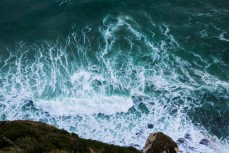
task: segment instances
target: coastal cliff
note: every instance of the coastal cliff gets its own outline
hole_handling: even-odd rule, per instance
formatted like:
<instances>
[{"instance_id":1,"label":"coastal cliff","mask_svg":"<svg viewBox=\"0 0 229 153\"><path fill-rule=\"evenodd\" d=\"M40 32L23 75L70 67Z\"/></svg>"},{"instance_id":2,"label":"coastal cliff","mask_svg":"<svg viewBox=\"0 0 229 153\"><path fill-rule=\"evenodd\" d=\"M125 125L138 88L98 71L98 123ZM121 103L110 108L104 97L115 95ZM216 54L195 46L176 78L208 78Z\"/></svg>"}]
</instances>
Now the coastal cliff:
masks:
<instances>
[{"instance_id":1,"label":"coastal cliff","mask_svg":"<svg viewBox=\"0 0 229 153\"><path fill-rule=\"evenodd\" d=\"M73 133L69 133L62 129L58 129L50 125L38 122L30 121L0 121L0 153L13 153L17 152L34 153L39 153L43 152L50 153L69 153L67 152L76 153L141 153L138 150L130 147L122 147L104 143L97 141L84 139Z\"/></svg>"},{"instance_id":2,"label":"coastal cliff","mask_svg":"<svg viewBox=\"0 0 229 153\"><path fill-rule=\"evenodd\" d=\"M32 121L25 121L19 120L17 121L0 121L0 153L18 153L16 152L35 153L70 153L140 153L141 151L131 147L124 147L103 143L98 141L80 138L79 136L73 133L69 133L62 129L58 129L53 126L44 123ZM178 147L172 139L160 132L158 133L150 134L146 142L144 153L157 153L162 152L164 153L171 152L171 146L173 151L177 151Z\"/></svg>"}]
</instances>

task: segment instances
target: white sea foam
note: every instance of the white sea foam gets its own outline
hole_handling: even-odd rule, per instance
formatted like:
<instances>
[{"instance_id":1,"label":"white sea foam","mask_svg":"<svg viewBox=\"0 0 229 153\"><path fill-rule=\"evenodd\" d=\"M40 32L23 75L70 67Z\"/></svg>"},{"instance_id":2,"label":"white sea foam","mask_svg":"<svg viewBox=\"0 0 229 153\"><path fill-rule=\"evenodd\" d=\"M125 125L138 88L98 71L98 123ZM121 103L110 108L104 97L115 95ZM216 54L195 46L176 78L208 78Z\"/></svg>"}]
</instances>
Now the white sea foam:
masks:
<instances>
[{"instance_id":1,"label":"white sea foam","mask_svg":"<svg viewBox=\"0 0 229 153\"><path fill-rule=\"evenodd\" d=\"M71 3L71 0L56 0L54 1L59 4L60 7L61 5Z\"/></svg>"},{"instance_id":2,"label":"white sea foam","mask_svg":"<svg viewBox=\"0 0 229 153\"><path fill-rule=\"evenodd\" d=\"M224 41L229 42L229 39L225 38L224 35L225 34L228 32L224 32L220 34L218 38L220 38L218 39Z\"/></svg>"},{"instance_id":3,"label":"white sea foam","mask_svg":"<svg viewBox=\"0 0 229 153\"><path fill-rule=\"evenodd\" d=\"M120 113L122 112L126 113L133 105L132 99L127 97L115 96L106 97L98 96L97 97L83 98L62 98L55 100L35 100L34 103L35 107L41 109L46 112L53 116L70 116L80 114L87 115L98 114L100 113L108 115L112 115L116 113Z\"/></svg>"},{"instance_id":4,"label":"white sea foam","mask_svg":"<svg viewBox=\"0 0 229 153\"><path fill-rule=\"evenodd\" d=\"M206 29L203 29L200 33L200 34L202 38L207 37L208 37L208 34Z\"/></svg>"},{"instance_id":5,"label":"white sea foam","mask_svg":"<svg viewBox=\"0 0 229 153\"><path fill-rule=\"evenodd\" d=\"M194 125L186 113L194 107L201 107L197 93L201 92L203 88L212 92L216 92L220 88L228 90L229 83L218 79L204 71L192 68L191 63L175 55L176 50L183 49L171 32L169 26L165 25L157 25L153 24L148 33L155 33L154 37L147 35L148 32L143 32L139 23L129 16L121 16L117 18L108 16L104 19L99 31L102 38L99 42L91 38L90 34L94 32L92 27L87 27L78 33L75 32L68 37L65 44L47 42L30 46L22 43L16 52L10 51L8 59L1 61L0 92L0 115L1 119L22 119L39 120L76 133L85 138L89 138L120 145L131 145L141 150L147 137L150 132L162 131L172 137L175 141L182 140L183 142L178 144L182 153L195 152L208 153L223 152L227 152L228 148L228 141L224 142L208 133L204 127L200 125ZM204 66L210 63L198 54L193 53L195 58L199 59ZM210 145L203 145L199 143L203 139L209 140ZM98 48L91 47L95 43L99 43ZM148 124L153 124L153 130L147 127ZM27 54L32 50L33 56ZM151 24L154 22L150 20L147 24ZM160 42L154 42L156 38ZM199 77L194 78L194 74ZM126 46L122 47L124 42Z\"/></svg>"}]
</instances>

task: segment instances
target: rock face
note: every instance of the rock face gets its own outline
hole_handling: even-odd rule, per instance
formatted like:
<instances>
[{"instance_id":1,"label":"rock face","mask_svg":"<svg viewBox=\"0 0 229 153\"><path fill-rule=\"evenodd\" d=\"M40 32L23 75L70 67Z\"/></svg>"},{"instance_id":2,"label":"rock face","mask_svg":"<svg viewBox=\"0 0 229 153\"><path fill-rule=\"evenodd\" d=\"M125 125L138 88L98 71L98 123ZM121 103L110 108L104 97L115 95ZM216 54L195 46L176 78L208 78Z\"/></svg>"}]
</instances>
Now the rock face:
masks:
<instances>
[{"instance_id":1,"label":"rock face","mask_svg":"<svg viewBox=\"0 0 229 153\"><path fill-rule=\"evenodd\" d=\"M179 151L178 145L168 136L162 133L163 132L160 132L156 133L151 133L148 138L145 144L144 150L143 153L178 153Z\"/></svg>"}]
</instances>

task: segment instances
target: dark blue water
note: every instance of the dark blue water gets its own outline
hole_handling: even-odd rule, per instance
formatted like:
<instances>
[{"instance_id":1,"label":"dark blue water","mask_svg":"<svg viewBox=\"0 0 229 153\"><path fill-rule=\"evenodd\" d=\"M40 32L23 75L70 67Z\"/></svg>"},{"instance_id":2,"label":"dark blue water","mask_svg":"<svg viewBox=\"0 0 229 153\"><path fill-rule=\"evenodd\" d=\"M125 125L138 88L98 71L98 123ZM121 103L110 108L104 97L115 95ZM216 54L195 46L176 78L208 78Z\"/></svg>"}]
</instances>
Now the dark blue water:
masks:
<instances>
[{"instance_id":1,"label":"dark blue water","mask_svg":"<svg viewBox=\"0 0 229 153\"><path fill-rule=\"evenodd\" d=\"M120 145L131 145L141 150L149 132L161 131L169 135L178 142L181 152L227 152L229 136L229 13L229 2L225 0L196 0L184 1L180 0L170 1L134 0L130 1L124 0L34 0L1 0L0 7L0 120L6 120L25 119L42 121L78 134L83 137Z\"/></svg>"}]
</instances>

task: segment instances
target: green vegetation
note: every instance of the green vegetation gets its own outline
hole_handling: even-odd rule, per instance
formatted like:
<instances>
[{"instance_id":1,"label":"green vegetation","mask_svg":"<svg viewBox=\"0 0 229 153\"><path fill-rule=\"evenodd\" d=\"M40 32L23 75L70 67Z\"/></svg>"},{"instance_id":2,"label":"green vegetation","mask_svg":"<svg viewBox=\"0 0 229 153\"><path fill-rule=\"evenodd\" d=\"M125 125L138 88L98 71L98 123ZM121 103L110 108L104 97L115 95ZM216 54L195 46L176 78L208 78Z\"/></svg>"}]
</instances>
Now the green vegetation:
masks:
<instances>
[{"instance_id":1,"label":"green vegetation","mask_svg":"<svg viewBox=\"0 0 229 153\"><path fill-rule=\"evenodd\" d=\"M74 133L71 134L64 130L61 130L49 125L43 123L31 121L0 121L0 153L15 153L19 152L32 153L69 153L67 152L76 153L140 153L140 151L130 147L123 147L107 144L93 140L89 140L80 138Z\"/></svg>"}]
</instances>

